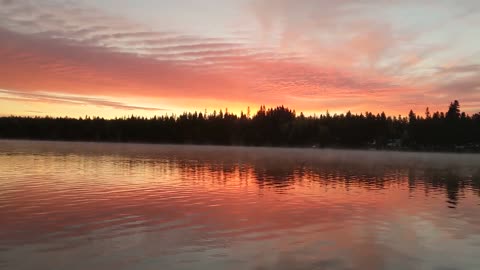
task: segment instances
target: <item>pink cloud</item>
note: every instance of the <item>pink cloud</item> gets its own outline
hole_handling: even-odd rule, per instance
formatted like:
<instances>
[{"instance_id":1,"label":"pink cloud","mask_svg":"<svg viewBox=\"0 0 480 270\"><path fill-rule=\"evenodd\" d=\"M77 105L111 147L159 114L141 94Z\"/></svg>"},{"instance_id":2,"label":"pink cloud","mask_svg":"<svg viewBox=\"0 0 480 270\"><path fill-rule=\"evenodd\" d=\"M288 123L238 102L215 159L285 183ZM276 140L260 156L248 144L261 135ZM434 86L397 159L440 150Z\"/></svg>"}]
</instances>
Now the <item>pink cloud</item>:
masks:
<instances>
[{"instance_id":1,"label":"pink cloud","mask_svg":"<svg viewBox=\"0 0 480 270\"><path fill-rule=\"evenodd\" d=\"M183 58L186 54L197 55L195 59L183 62L177 59L161 61L146 57L140 57L126 53L121 53L98 47L74 46L69 43L64 44L59 40L17 34L5 30L0 33L9 42L1 47L1 53L5 56L4 67L11 67L0 74L1 88L29 91L46 90L54 92L63 92L79 94L134 95L171 97L242 98L246 99L249 95L248 88L254 90L263 88L262 81L266 81L267 85L285 86L289 82L294 82L283 94L290 94L289 89L294 90L300 87L325 87L355 89L363 90L367 87L373 90L391 86L375 80L359 80L331 69L323 69L304 63L287 60L276 54L252 54L226 55L222 49L218 55L214 49L231 46L229 43L197 44L181 48L183 52L178 56ZM215 73L202 71L202 67L204 62L213 62ZM237 71L230 71L229 66L233 67Z\"/></svg>"}]
</instances>

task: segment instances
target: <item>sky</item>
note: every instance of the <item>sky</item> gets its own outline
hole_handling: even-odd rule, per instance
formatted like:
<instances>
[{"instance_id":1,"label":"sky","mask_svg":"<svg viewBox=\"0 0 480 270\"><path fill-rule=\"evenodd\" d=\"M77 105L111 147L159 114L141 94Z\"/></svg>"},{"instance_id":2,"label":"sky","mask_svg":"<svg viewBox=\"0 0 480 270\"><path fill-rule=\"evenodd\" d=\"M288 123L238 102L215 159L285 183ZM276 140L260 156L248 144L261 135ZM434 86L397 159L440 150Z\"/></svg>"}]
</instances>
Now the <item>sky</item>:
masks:
<instances>
[{"instance_id":1,"label":"sky","mask_svg":"<svg viewBox=\"0 0 480 270\"><path fill-rule=\"evenodd\" d=\"M284 105L309 114L354 112L385 112L390 115L407 114L411 108L421 115L426 109L445 111L452 100L459 99L462 110L470 114L480 112L480 1L404 0L379 1L369 0L148 0L0 0L0 115L59 116L79 117L87 115L111 118L135 114L144 116L179 114L186 111L212 112L227 108L229 112L246 112L249 106L253 112L261 105L271 106Z\"/></svg>"}]
</instances>

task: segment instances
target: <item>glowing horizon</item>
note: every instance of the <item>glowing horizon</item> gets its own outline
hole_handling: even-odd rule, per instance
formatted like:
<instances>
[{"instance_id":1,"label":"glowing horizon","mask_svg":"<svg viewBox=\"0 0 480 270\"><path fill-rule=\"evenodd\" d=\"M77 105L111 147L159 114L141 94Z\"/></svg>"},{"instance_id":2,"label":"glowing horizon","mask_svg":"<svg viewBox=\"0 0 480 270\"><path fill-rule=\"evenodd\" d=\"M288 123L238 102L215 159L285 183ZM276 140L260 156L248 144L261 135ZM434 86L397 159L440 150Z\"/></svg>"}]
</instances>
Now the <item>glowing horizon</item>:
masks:
<instances>
[{"instance_id":1,"label":"glowing horizon","mask_svg":"<svg viewBox=\"0 0 480 270\"><path fill-rule=\"evenodd\" d=\"M173 1L131 0L80 1L56 0L35 1L23 0L0 0L0 115L99 116L108 118L132 115L148 116L181 113L185 111L212 111L227 108L237 114L250 107L253 114L261 104L270 107L281 105L309 114L320 113L370 112L406 115L411 108L420 115L428 106L433 111L444 111L452 100L459 99L463 110L470 114L480 112L480 34L476 27L480 22L480 1L465 0L454 3L434 1L385 1L267 0L216 0L200 1L178 0Z\"/></svg>"}]
</instances>

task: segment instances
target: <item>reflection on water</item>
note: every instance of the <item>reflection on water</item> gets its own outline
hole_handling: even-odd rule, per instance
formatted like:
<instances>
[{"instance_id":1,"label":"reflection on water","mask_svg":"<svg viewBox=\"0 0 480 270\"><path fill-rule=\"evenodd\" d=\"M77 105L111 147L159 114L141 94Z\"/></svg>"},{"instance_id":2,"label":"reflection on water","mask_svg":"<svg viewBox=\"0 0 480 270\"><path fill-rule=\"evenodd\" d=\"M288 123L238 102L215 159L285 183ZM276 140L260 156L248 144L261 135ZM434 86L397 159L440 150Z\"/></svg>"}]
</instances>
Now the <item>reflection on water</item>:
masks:
<instances>
[{"instance_id":1,"label":"reflection on water","mask_svg":"<svg viewBox=\"0 0 480 270\"><path fill-rule=\"evenodd\" d=\"M133 145L0 141L0 269L405 269L480 269L480 156L472 155L368 152L324 150Z\"/></svg>"}]
</instances>

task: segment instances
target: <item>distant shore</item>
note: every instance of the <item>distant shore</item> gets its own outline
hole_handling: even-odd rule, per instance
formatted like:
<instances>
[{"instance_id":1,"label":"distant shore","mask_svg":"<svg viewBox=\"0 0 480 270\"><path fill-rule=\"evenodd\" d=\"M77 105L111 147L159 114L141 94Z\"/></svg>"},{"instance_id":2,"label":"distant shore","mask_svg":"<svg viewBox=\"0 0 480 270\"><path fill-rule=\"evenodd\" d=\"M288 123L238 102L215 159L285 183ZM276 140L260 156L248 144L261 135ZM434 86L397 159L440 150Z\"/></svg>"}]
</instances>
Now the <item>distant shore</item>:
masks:
<instances>
[{"instance_id":1,"label":"distant shore","mask_svg":"<svg viewBox=\"0 0 480 270\"><path fill-rule=\"evenodd\" d=\"M417 148L408 148L404 147L400 148L374 148L366 146L364 147L353 147L331 146L326 147L310 146L286 146L256 145L214 144L200 144L178 143L160 143L152 142L130 141L99 141L77 140L63 140L41 139L17 138L4 138L0 137L0 142L13 142L17 141L22 142L32 142L61 143L77 143L100 144L125 145L131 145L174 146L215 147L235 147L258 148L286 149L331 150L359 151L388 152L400 152L423 153L455 153L476 154L480 154L480 149L469 149L462 148L458 149L452 148L433 149Z\"/></svg>"},{"instance_id":2,"label":"distant shore","mask_svg":"<svg viewBox=\"0 0 480 270\"><path fill-rule=\"evenodd\" d=\"M218 145L284 147L349 149L440 152L480 152L480 114L468 115L460 110L460 103L456 100L450 104L447 112L438 112L430 113L429 109L425 109L425 117L410 111L408 117L396 116L388 116L384 113L378 114L367 112L360 114L347 113L343 114L306 116L283 106L268 109L263 105L252 117L249 113L237 115L220 111L209 114L197 113L185 113L179 116L157 116L149 118L135 116L111 119L96 117L75 118L29 117L0 117L0 138L63 141L116 142L192 145Z\"/></svg>"}]
</instances>

